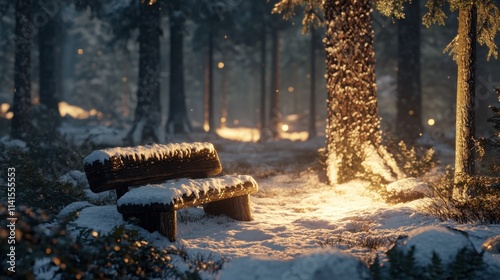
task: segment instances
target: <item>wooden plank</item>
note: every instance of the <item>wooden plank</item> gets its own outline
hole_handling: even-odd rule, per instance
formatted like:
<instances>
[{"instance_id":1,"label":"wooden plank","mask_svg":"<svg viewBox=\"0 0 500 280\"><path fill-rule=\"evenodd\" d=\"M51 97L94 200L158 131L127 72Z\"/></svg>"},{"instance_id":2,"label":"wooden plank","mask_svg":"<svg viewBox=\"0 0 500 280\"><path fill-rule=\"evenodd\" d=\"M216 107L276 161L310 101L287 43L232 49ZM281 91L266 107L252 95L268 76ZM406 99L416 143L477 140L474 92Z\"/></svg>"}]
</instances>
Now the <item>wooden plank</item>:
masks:
<instances>
[{"instance_id":1,"label":"wooden plank","mask_svg":"<svg viewBox=\"0 0 500 280\"><path fill-rule=\"evenodd\" d=\"M137 154L133 155L127 154L121 155L117 152L108 158L92 160L96 158L95 154L105 154L110 152L106 150L95 151L84 160L84 167L90 188L93 192L97 193L113 189L137 186L152 183L159 183L166 180L180 178L203 178L219 174L223 170L218 155L213 146L206 145L206 147L193 144L192 146L184 143L183 150L173 152L167 149L163 151L159 147L157 154L151 157L145 154ZM149 146L138 146L134 149L140 151L142 147L146 147L150 149Z\"/></svg>"},{"instance_id":2,"label":"wooden plank","mask_svg":"<svg viewBox=\"0 0 500 280\"><path fill-rule=\"evenodd\" d=\"M188 195L185 194L178 197L174 197L172 202L158 203L153 203L145 205L123 204L118 204L118 211L121 213L155 212L162 212L175 211L181 209L188 208L230 198L251 194L258 191L258 187L255 181L251 180L232 186L227 186L219 190L211 188L207 192L202 191L198 192L198 196L194 194Z\"/></svg>"},{"instance_id":3,"label":"wooden plank","mask_svg":"<svg viewBox=\"0 0 500 280\"><path fill-rule=\"evenodd\" d=\"M252 211L251 211L249 195L243 195L241 196L234 197L223 200L215 201L204 205L204 209L205 213L215 215L219 215L223 214L233 219L241 221L252 221Z\"/></svg>"}]
</instances>

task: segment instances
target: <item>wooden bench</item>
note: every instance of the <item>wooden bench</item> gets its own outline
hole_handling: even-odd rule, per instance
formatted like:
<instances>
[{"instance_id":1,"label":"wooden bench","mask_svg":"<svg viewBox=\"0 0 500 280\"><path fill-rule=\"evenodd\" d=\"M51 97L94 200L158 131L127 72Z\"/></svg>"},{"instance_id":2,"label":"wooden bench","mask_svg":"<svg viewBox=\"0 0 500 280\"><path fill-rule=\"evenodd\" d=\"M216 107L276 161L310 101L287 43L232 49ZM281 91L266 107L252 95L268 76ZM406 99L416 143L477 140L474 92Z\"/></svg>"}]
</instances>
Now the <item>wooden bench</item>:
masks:
<instances>
[{"instance_id":1,"label":"wooden bench","mask_svg":"<svg viewBox=\"0 0 500 280\"><path fill-rule=\"evenodd\" d=\"M117 207L125 220L138 219L141 226L151 232L158 231L172 241L176 240L176 211L180 209L202 205L207 214L224 214L234 219L242 221L248 221L252 219L249 199L249 195L258 191L258 185L251 176L237 175L207 178L219 174L222 170L222 166L213 145L209 143L181 143L163 145L157 144L132 147L106 149L94 151L84 159L84 167L91 190L96 193L115 189L117 193ZM129 187L138 187L133 189L129 191Z\"/></svg>"}]
</instances>

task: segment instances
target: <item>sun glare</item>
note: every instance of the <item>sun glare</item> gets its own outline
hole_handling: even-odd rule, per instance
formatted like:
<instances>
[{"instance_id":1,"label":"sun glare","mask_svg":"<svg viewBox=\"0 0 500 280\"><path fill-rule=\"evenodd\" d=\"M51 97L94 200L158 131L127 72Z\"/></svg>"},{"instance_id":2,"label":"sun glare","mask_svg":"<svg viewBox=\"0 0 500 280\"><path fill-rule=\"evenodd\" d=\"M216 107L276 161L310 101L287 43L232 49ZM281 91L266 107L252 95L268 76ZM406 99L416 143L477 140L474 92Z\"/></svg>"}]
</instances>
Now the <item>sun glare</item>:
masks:
<instances>
[{"instance_id":1,"label":"sun glare","mask_svg":"<svg viewBox=\"0 0 500 280\"><path fill-rule=\"evenodd\" d=\"M64 117L68 115L76 119L86 119L91 117L95 117L99 119L103 118L103 114L95 109L87 110L77 106L71 105L66 102L62 101L63 102L59 102L59 111L61 116Z\"/></svg>"},{"instance_id":2,"label":"sun glare","mask_svg":"<svg viewBox=\"0 0 500 280\"><path fill-rule=\"evenodd\" d=\"M287 132L289 130L289 126L287 124L283 124L282 127L282 131Z\"/></svg>"}]
</instances>

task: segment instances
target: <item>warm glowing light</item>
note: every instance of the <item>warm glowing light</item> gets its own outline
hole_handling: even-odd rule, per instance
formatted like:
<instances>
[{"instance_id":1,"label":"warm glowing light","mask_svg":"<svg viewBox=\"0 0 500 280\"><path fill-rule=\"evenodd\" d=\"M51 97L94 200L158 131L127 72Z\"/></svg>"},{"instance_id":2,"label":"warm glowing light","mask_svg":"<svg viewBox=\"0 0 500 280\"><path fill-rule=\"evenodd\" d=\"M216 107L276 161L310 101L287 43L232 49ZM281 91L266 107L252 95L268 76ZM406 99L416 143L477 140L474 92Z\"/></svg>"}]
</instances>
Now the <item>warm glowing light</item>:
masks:
<instances>
[{"instance_id":1,"label":"warm glowing light","mask_svg":"<svg viewBox=\"0 0 500 280\"><path fill-rule=\"evenodd\" d=\"M76 119L86 119L91 117L95 117L99 119L103 118L103 114L95 109L92 109L88 111L82 108L77 106L71 105L63 101L59 103L59 111L61 116L64 117L68 115Z\"/></svg>"},{"instance_id":2,"label":"warm glowing light","mask_svg":"<svg viewBox=\"0 0 500 280\"><path fill-rule=\"evenodd\" d=\"M225 67L223 66L225 66L223 62L219 62L218 64L218 68L221 69Z\"/></svg>"},{"instance_id":3,"label":"warm glowing light","mask_svg":"<svg viewBox=\"0 0 500 280\"><path fill-rule=\"evenodd\" d=\"M205 132L208 132L210 128L209 124L208 123L204 123L203 128Z\"/></svg>"},{"instance_id":4,"label":"warm glowing light","mask_svg":"<svg viewBox=\"0 0 500 280\"><path fill-rule=\"evenodd\" d=\"M13 115L13 112L9 112L8 110L10 109L10 104L6 103L2 103L0 106L0 116L7 119L12 119Z\"/></svg>"},{"instance_id":5,"label":"warm glowing light","mask_svg":"<svg viewBox=\"0 0 500 280\"><path fill-rule=\"evenodd\" d=\"M294 87L292 86L290 86L289 85L288 90L290 93L294 91Z\"/></svg>"},{"instance_id":6,"label":"warm glowing light","mask_svg":"<svg viewBox=\"0 0 500 280\"><path fill-rule=\"evenodd\" d=\"M80 48L80 49L77 50L77 52L80 56L81 55L84 53L84 50Z\"/></svg>"},{"instance_id":7,"label":"warm glowing light","mask_svg":"<svg viewBox=\"0 0 500 280\"><path fill-rule=\"evenodd\" d=\"M287 132L289 130L289 126L287 124L283 124L282 127L282 131Z\"/></svg>"},{"instance_id":8,"label":"warm glowing light","mask_svg":"<svg viewBox=\"0 0 500 280\"><path fill-rule=\"evenodd\" d=\"M429 126L431 126L435 125L435 120L431 118L427 120L429 121L427 122Z\"/></svg>"},{"instance_id":9,"label":"warm glowing light","mask_svg":"<svg viewBox=\"0 0 500 280\"><path fill-rule=\"evenodd\" d=\"M11 119L12 119L14 114L12 113L14 112L8 112L5 114L5 118L10 120Z\"/></svg>"},{"instance_id":10,"label":"warm glowing light","mask_svg":"<svg viewBox=\"0 0 500 280\"><path fill-rule=\"evenodd\" d=\"M226 123L226 118L225 117L221 117L220 121L222 122L220 123Z\"/></svg>"},{"instance_id":11,"label":"warm glowing light","mask_svg":"<svg viewBox=\"0 0 500 280\"><path fill-rule=\"evenodd\" d=\"M408 113L411 117L412 116L414 115L414 111L413 110L409 110Z\"/></svg>"},{"instance_id":12,"label":"warm glowing light","mask_svg":"<svg viewBox=\"0 0 500 280\"><path fill-rule=\"evenodd\" d=\"M236 125L240 124L239 123L239 121L240 120L237 119L233 120L233 124Z\"/></svg>"},{"instance_id":13,"label":"warm glowing light","mask_svg":"<svg viewBox=\"0 0 500 280\"><path fill-rule=\"evenodd\" d=\"M224 35L224 39L228 39L228 35Z\"/></svg>"},{"instance_id":14,"label":"warm glowing light","mask_svg":"<svg viewBox=\"0 0 500 280\"><path fill-rule=\"evenodd\" d=\"M98 236L98 232L94 231L92 231L92 235L93 237L97 237Z\"/></svg>"}]
</instances>

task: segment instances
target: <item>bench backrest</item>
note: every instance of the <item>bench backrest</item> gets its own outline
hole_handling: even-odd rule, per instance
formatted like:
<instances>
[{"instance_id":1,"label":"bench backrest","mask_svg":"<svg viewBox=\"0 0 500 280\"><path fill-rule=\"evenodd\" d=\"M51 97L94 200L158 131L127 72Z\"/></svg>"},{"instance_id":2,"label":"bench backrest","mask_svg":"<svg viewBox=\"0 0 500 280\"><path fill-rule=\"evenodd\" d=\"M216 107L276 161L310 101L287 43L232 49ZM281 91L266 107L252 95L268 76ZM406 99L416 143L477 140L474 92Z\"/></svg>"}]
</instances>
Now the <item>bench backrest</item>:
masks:
<instances>
[{"instance_id":1,"label":"bench backrest","mask_svg":"<svg viewBox=\"0 0 500 280\"><path fill-rule=\"evenodd\" d=\"M194 143L154 144L141 146L112 148L93 151L91 154L84 158L84 168L89 184L91 190L96 193L114 189L119 189L151 183L160 183L166 180L181 178L202 178L217 175L223 170L217 153L214 147L211 143L206 143L196 142Z\"/></svg>"}]
</instances>

